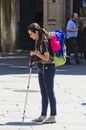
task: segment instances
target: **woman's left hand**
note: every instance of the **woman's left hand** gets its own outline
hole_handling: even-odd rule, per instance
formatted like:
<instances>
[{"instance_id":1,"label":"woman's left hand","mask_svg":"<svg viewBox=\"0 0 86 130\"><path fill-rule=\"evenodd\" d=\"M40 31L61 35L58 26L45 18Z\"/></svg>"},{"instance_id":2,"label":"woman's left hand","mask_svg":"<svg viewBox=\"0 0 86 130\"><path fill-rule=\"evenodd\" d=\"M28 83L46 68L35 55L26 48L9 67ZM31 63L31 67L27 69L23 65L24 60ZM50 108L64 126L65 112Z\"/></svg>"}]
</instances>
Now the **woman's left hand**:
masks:
<instances>
[{"instance_id":1,"label":"woman's left hand","mask_svg":"<svg viewBox=\"0 0 86 130\"><path fill-rule=\"evenodd\" d=\"M31 56L35 55L35 51L31 51L30 53L30 57Z\"/></svg>"}]
</instances>

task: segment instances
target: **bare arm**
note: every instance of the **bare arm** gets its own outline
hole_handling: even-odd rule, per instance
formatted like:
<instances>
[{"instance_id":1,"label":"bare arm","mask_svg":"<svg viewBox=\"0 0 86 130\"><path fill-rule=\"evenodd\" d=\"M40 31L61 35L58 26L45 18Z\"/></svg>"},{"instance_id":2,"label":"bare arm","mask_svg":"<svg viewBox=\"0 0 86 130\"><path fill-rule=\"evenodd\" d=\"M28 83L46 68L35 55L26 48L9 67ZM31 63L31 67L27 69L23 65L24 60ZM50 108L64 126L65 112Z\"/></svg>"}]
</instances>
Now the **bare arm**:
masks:
<instances>
[{"instance_id":1,"label":"bare arm","mask_svg":"<svg viewBox=\"0 0 86 130\"><path fill-rule=\"evenodd\" d=\"M47 51L43 54L40 53L35 51L31 51L30 54L32 57L34 55L38 57L43 60L48 61L49 59L49 52Z\"/></svg>"}]
</instances>

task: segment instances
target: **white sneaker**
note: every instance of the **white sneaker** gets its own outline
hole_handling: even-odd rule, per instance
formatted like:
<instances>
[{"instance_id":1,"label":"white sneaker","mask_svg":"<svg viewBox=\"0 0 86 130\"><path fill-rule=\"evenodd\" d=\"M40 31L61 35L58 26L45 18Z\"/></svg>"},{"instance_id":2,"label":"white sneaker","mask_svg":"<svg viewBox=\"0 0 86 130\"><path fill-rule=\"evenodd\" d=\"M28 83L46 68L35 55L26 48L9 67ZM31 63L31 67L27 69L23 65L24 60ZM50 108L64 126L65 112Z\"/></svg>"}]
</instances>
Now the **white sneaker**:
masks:
<instances>
[{"instance_id":1,"label":"white sneaker","mask_svg":"<svg viewBox=\"0 0 86 130\"><path fill-rule=\"evenodd\" d=\"M50 124L55 123L56 123L56 121L55 116L51 116L43 122L43 124L47 124L52 123Z\"/></svg>"},{"instance_id":2,"label":"white sneaker","mask_svg":"<svg viewBox=\"0 0 86 130\"><path fill-rule=\"evenodd\" d=\"M37 118L32 120L32 121L37 122L43 122L46 118L46 116L41 116Z\"/></svg>"}]
</instances>

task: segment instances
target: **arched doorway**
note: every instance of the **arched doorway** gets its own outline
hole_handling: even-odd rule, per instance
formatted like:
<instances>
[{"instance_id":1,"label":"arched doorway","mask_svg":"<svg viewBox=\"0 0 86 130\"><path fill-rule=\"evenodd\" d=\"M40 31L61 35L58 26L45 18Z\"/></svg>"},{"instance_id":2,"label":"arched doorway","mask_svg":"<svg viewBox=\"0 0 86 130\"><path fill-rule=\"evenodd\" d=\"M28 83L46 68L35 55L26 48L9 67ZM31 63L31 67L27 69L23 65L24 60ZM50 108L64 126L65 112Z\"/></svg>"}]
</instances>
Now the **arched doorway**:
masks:
<instances>
[{"instance_id":1,"label":"arched doorway","mask_svg":"<svg viewBox=\"0 0 86 130\"><path fill-rule=\"evenodd\" d=\"M27 25L28 25L33 22L37 22L41 25L39 26L43 26L43 0L20 0L20 16L19 31L19 49L27 50L31 50L33 48L34 44L34 43L29 37L27 33Z\"/></svg>"}]
</instances>

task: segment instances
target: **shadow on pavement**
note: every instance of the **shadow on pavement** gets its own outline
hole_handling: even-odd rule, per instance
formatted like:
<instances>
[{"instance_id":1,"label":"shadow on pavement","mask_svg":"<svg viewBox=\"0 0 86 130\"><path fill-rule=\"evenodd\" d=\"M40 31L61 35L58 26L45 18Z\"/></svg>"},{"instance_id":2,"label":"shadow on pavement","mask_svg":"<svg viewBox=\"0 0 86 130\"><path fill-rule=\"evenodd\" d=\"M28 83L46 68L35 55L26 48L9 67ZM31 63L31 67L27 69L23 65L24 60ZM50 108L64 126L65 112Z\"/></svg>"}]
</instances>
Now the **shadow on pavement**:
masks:
<instances>
[{"instance_id":1,"label":"shadow on pavement","mask_svg":"<svg viewBox=\"0 0 86 130\"><path fill-rule=\"evenodd\" d=\"M28 92L31 93L37 93L41 91L36 90L29 90ZM25 93L28 91L26 90L12 90L16 92L21 92Z\"/></svg>"},{"instance_id":2,"label":"shadow on pavement","mask_svg":"<svg viewBox=\"0 0 86 130\"><path fill-rule=\"evenodd\" d=\"M5 56L1 58L0 59L0 75L4 75L15 74L28 74L29 72L29 57L26 55L20 56L22 55L18 56L6 56L5 58ZM31 73L36 73L35 69L36 70L38 70L34 68L36 67L33 68L34 71Z\"/></svg>"},{"instance_id":3,"label":"shadow on pavement","mask_svg":"<svg viewBox=\"0 0 86 130\"><path fill-rule=\"evenodd\" d=\"M0 126L6 125L9 126L7 125L12 126L31 126L42 125L42 123L32 122L8 122L4 124L0 124Z\"/></svg>"},{"instance_id":4,"label":"shadow on pavement","mask_svg":"<svg viewBox=\"0 0 86 130\"><path fill-rule=\"evenodd\" d=\"M86 68L86 64L82 64L78 65L66 65L59 67L57 67L56 72L57 75L63 75L61 74L66 75L86 75L86 70L85 72Z\"/></svg>"},{"instance_id":5,"label":"shadow on pavement","mask_svg":"<svg viewBox=\"0 0 86 130\"><path fill-rule=\"evenodd\" d=\"M86 103L82 103L81 105L86 106Z\"/></svg>"},{"instance_id":6,"label":"shadow on pavement","mask_svg":"<svg viewBox=\"0 0 86 130\"><path fill-rule=\"evenodd\" d=\"M12 56L8 55L4 56L5 57L0 58L0 75L4 75L15 74L28 74L29 72L29 64L28 66L29 62L29 58L27 54L23 54L21 55L10 55ZM60 67L56 67L56 74L59 75L63 75L61 74L66 75L86 75L86 70L85 72L86 68L86 61L83 61L85 62L79 65L65 65ZM34 65L32 71L32 73L38 73L38 70L37 65Z\"/></svg>"}]
</instances>

